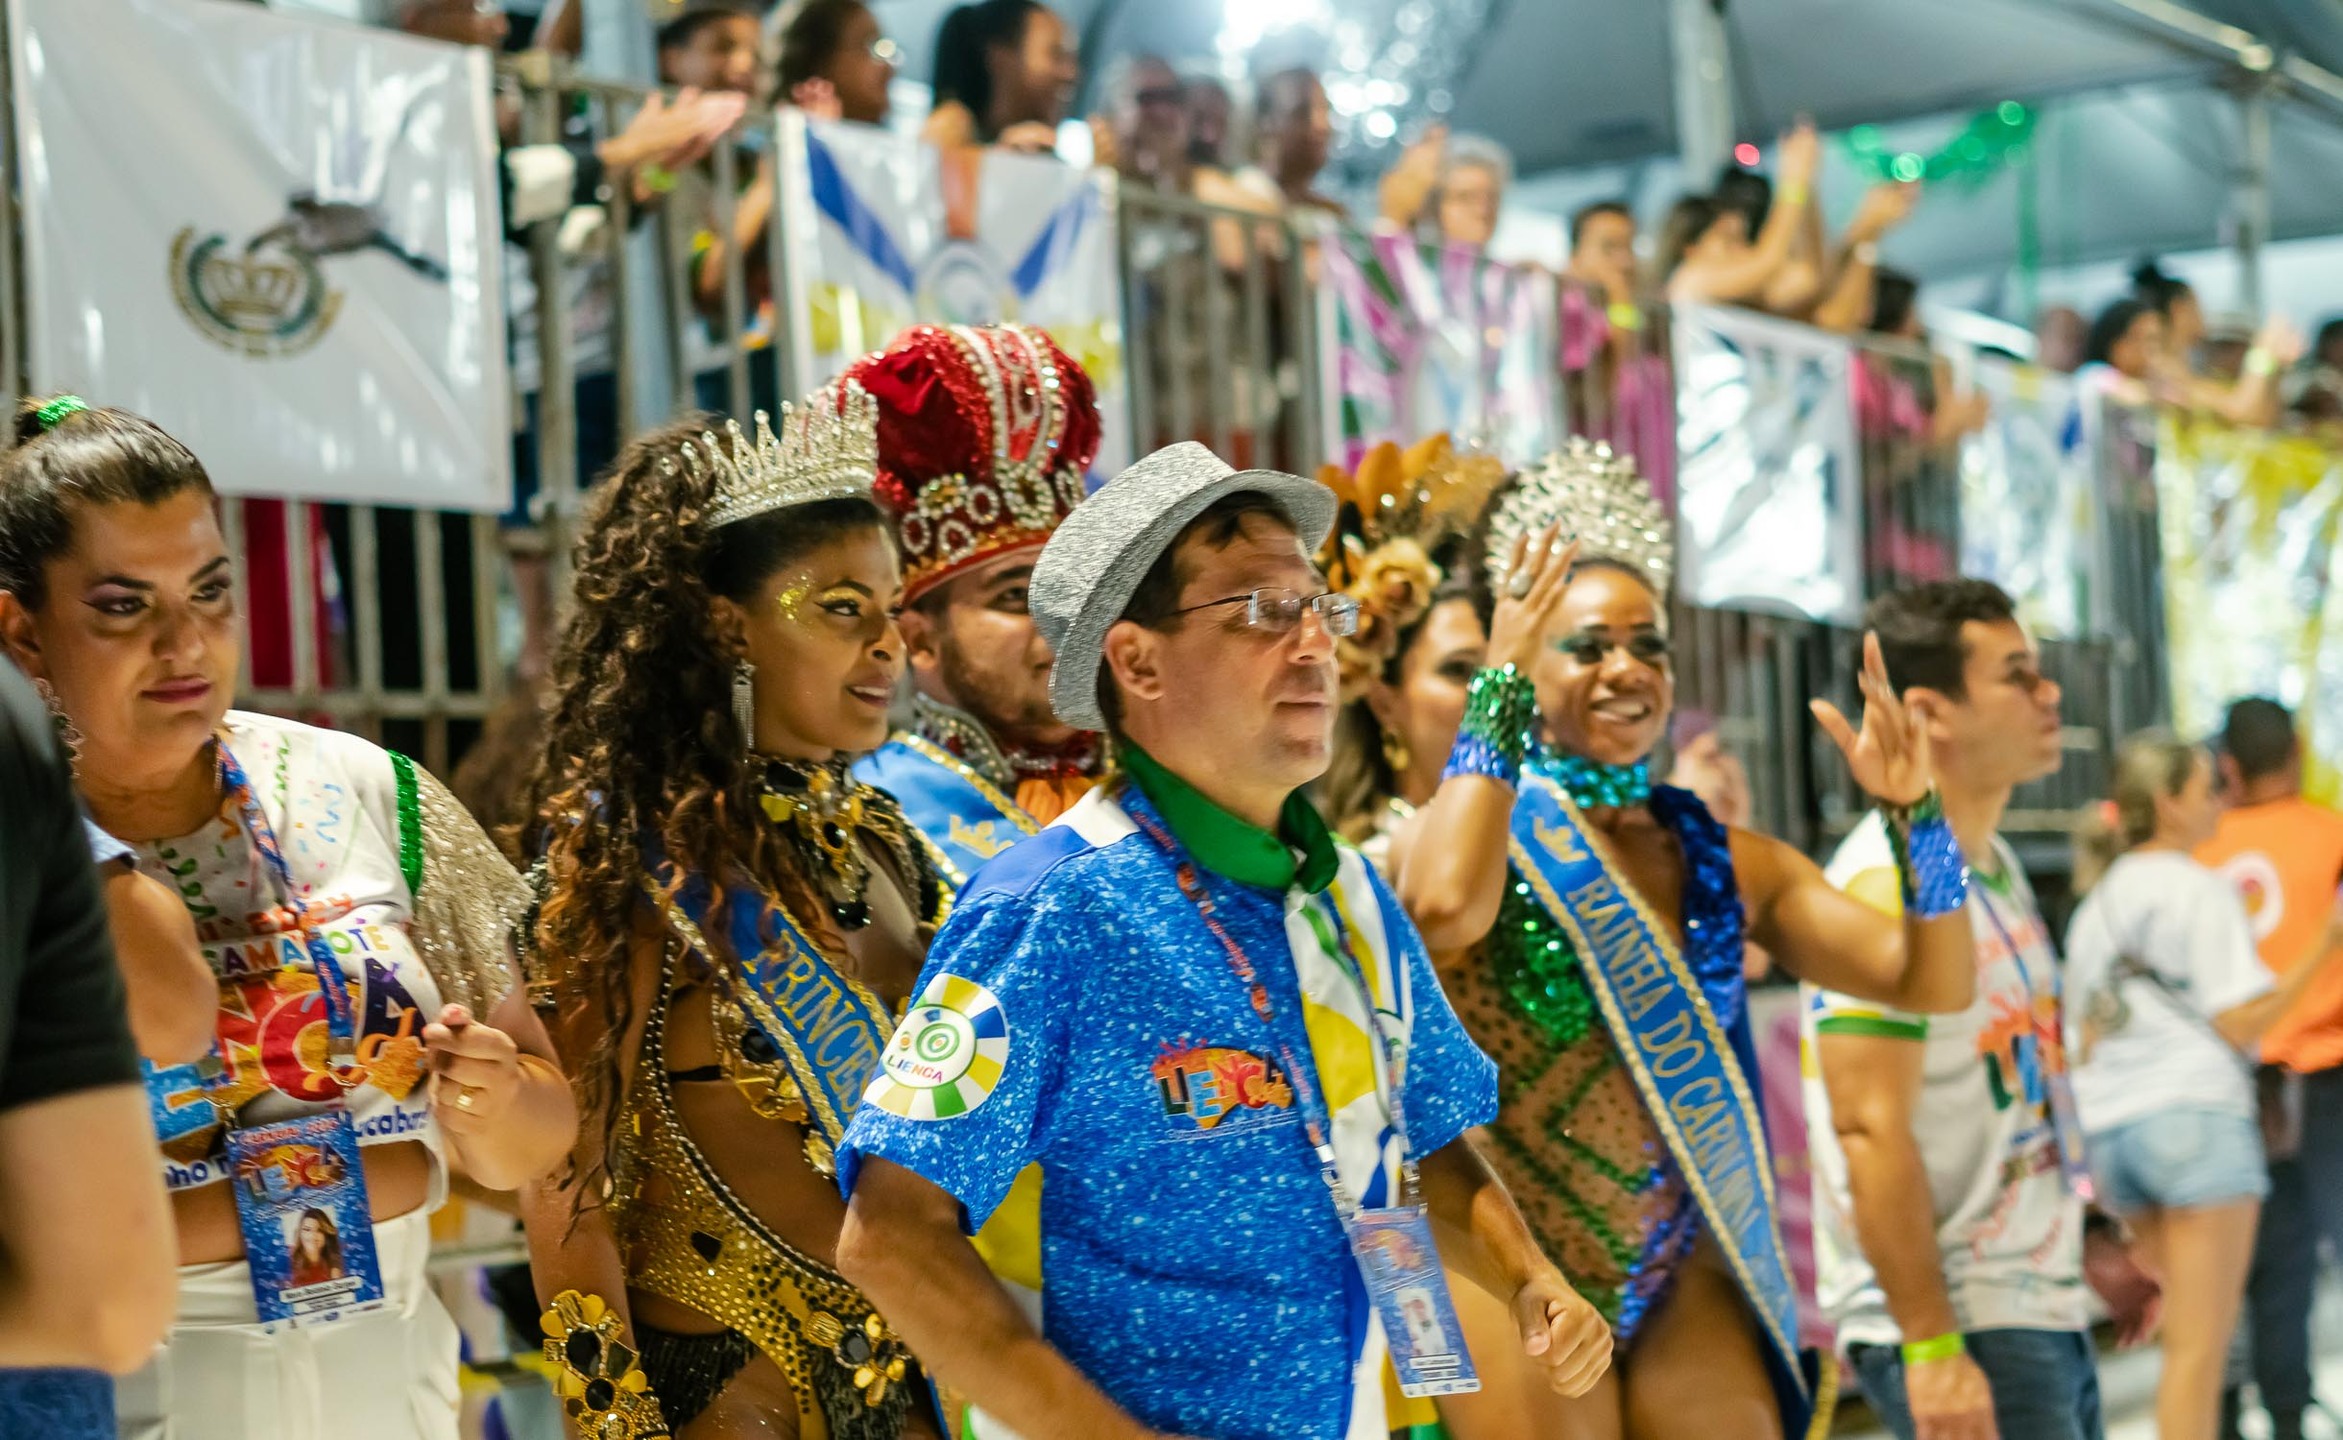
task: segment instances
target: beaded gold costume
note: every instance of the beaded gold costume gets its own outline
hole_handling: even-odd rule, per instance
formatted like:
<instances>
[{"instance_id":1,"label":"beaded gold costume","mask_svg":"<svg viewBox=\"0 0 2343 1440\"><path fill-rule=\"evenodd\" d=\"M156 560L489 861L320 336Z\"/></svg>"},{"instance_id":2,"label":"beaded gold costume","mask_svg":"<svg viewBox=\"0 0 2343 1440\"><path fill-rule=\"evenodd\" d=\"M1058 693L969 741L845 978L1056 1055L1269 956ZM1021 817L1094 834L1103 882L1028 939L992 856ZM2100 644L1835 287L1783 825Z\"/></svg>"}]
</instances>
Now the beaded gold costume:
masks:
<instances>
[{"instance_id":1,"label":"beaded gold costume","mask_svg":"<svg viewBox=\"0 0 2343 1440\"><path fill-rule=\"evenodd\" d=\"M672 1087L681 1079L729 1081L759 1117L779 1122L818 1176L834 1174L829 1127L842 1123L863 1081L851 1045L819 1053L842 1056L845 1083L828 1071L794 1071L810 1053L789 1014L790 999L769 989L775 957L792 954L854 998L853 1008L890 1027L898 1015L837 966L823 930L799 927L778 897L743 889L735 906L707 907L708 890L690 881L669 890L663 863L646 872L645 883L665 922L666 938L658 996L648 1015L610 1162L609 1214L627 1266L629 1286L687 1307L726 1328L703 1336L635 1326L642 1364L671 1424L680 1427L704 1410L757 1353L767 1356L792 1385L803 1440L895 1440L926 1393L903 1342L850 1282L786 1241L726 1184L681 1120ZM841 786L843 799L821 812L837 833L799 847L808 868L837 844L869 849L911 902L923 944L948 912L949 897L889 794L848 780L842 765L807 767L768 761L767 796L766 814L794 842L803 828L792 806ZM679 993L694 985L707 988L716 1065L680 1077L669 1070L665 1028ZM860 891L835 897L816 885L834 920L869 923ZM864 1057L875 1064L882 1028Z\"/></svg>"},{"instance_id":2,"label":"beaded gold costume","mask_svg":"<svg viewBox=\"0 0 2343 1440\"><path fill-rule=\"evenodd\" d=\"M659 1000L648 1017L613 1166L612 1221L629 1261L628 1285L689 1307L732 1332L703 1338L645 1334L642 1350L655 1392L698 1410L748 1358L748 1346L768 1357L788 1380L797 1397L800 1435L808 1440L891 1440L902 1433L918 1391L907 1379L911 1359L900 1340L853 1285L787 1243L732 1193L688 1133L676 1111L665 1057L664 1028L677 979L672 953L664 968ZM786 1076L774 1085L763 1113L785 1120L792 1113ZM722 1352L721 1375L681 1376L710 1350ZM718 1019L719 1042L728 1057L742 1048L726 1041L727 1024ZM793 1114L806 1118L799 1098Z\"/></svg>"}]
</instances>

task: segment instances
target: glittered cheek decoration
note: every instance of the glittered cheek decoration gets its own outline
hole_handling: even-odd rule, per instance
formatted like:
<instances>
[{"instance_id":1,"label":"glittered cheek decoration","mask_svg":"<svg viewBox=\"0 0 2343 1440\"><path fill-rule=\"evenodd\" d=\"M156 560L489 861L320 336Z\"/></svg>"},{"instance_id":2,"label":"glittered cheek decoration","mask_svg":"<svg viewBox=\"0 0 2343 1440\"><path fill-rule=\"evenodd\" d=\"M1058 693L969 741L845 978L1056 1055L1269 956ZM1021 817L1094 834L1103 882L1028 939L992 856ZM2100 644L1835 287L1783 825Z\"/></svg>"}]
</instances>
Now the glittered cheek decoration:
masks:
<instances>
[{"instance_id":1,"label":"glittered cheek decoration","mask_svg":"<svg viewBox=\"0 0 2343 1440\"><path fill-rule=\"evenodd\" d=\"M810 580L802 580L791 583L780 591L774 602L777 613L784 619L792 622L801 621L806 604L813 594L814 586Z\"/></svg>"}]
</instances>

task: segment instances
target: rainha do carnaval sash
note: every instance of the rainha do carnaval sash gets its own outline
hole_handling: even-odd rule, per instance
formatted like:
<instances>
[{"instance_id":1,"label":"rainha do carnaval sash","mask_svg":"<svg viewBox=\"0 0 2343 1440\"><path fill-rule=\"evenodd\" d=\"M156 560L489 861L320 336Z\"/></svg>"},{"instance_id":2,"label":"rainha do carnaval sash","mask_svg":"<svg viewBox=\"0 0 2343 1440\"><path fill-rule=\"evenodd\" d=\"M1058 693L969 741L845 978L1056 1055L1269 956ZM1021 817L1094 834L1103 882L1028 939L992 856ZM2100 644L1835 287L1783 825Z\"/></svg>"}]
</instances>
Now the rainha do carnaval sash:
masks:
<instances>
[{"instance_id":1,"label":"rainha do carnaval sash","mask_svg":"<svg viewBox=\"0 0 2343 1440\"><path fill-rule=\"evenodd\" d=\"M677 884L673 865L660 859L643 878L644 890L679 938L715 969L725 965L706 937L712 917L744 980L738 998L750 1021L770 1039L805 1100L806 1108L823 1144L808 1151L833 1151L893 1032L895 1020L873 992L836 969L780 903L748 888L728 893L721 905L711 905L711 887L698 875Z\"/></svg>"},{"instance_id":2,"label":"rainha do carnaval sash","mask_svg":"<svg viewBox=\"0 0 2343 1440\"><path fill-rule=\"evenodd\" d=\"M898 731L892 739L855 768L858 777L893 794L908 820L924 840L932 859L955 893L986 862L1040 828L1014 800L966 764L924 737Z\"/></svg>"},{"instance_id":3,"label":"rainha do carnaval sash","mask_svg":"<svg viewBox=\"0 0 2343 1440\"><path fill-rule=\"evenodd\" d=\"M1620 1056L1767 1337L1789 1436L1801 1435L1817 1408L1813 1384L1797 1343L1797 1294L1776 1219L1773 1174L1752 1079L1670 931L1625 880L1600 838L1585 826L1575 806L1550 781L1525 773L1512 815L1511 861L1537 902L1567 934Z\"/></svg>"}]
</instances>

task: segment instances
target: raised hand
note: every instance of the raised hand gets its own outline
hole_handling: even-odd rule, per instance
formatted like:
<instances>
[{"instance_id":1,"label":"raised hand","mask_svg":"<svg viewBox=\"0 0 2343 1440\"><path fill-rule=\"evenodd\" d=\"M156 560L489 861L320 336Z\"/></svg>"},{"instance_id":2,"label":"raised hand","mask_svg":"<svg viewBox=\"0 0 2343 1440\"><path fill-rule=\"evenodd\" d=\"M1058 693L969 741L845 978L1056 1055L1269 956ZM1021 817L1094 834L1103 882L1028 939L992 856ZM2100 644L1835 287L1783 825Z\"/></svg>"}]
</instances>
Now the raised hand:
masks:
<instances>
[{"instance_id":1,"label":"raised hand","mask_svg":"<svg viewBox=\"0 0 2343 1440\"><path fill-rule=\"evenodd\" d=\"M1864 698L1863 724L1858 734L1835 705L1823 700L1810 701L1811 712L1845 757L1854 780L1872 797L1889 805L1908 806L1922 799L1934 783L1930 745L1923 718L1907 708L1890 683L1876 633L1866 634L1860 684Z\"/></svg>"},{"instance_id":2,"label":"raised hand","mask_svg":"<svg viewBox=\"0 0 2343 1440\"><path fill-rule=\"evenodd\" d=\"M1811 187L1819 168L1821 152L1819 136L1811 120L1803 120L1780 138L1776 180L1781 188L1811 194Z\"/></svg>"},{"instance_id":3,"label":"raised hand","mask_svg":"<svg viewBox=\"0 0 2343 1440\"><path fill-rule=\"evenodd\" d=\"M798 82L790 92L790 102L811 117L832 121L843 120L843 103L833 83L825 77L814 77Z\"/></svg>"},{"instance_id":4,"label":"raised hand","mask_svg":"<svg viewBox=\"0 0 2343 1440\"><path fill-rule=\"evenodd\" d=\"M1499 588L1491 620L1487 664L1492 667L1511 665L1526 673L1545 641L1560 605L1579 547L1574 536L1566 545L1561 539L1559 522L1533 535L1525 533L1515 541L1505 581Z\"/></svg>"}]
</instances>

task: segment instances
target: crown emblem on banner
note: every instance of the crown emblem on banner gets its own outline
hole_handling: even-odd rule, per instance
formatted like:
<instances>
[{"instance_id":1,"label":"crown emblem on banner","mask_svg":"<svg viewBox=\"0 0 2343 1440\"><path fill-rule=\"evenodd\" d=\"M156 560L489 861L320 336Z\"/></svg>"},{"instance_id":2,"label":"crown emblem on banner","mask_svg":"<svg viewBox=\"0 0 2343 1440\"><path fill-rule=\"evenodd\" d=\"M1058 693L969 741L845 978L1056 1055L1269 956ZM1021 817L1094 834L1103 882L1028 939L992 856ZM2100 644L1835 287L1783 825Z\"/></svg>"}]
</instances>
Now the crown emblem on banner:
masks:
<instances>
[{"instance_id":1,"label":"crown emblem on banner","mask_svg":"<svg viewBox=\"0 0 2343 1440\"><path fill-rule=\"evenodd\" d=\"M210 257L199 278L201 288L216 310L237 324L269 323L286 314L303 280L300 270L288 263L223 254Z\"/></svg>"},{"instance_id":2,"label":"crown emblem on banner","mask_svg":"<svg viewBox=\"0 0 2343 1440\"><path fill-rule=\"evenodd\" d=\"M774 510L834 499L872 499L877 467L877 404L859 385L848 382L828 386L796 405L784 405L778 424L762 410L755 415L753 437L736 421L727 421L722 432L711 430L683 443L666 466L715 477L714 498L703 522L714 529Z\"/></svg>"},{"instance_id":3,"label":"crown emblem on banner","mask_svg":"<svg viewBox=\"0 0 2343 1440\"><path fill-rule=\"evenodd\" d=\"M284 358L304 352L325 335L338 315L343 295L331 287L313 258L291 246L234 251L222 233L200 237L193 226L181 230L173 241L169 262L173 294L182 312L201 334L224 348L255 358Z\"/></svg>"}]
</instances>

